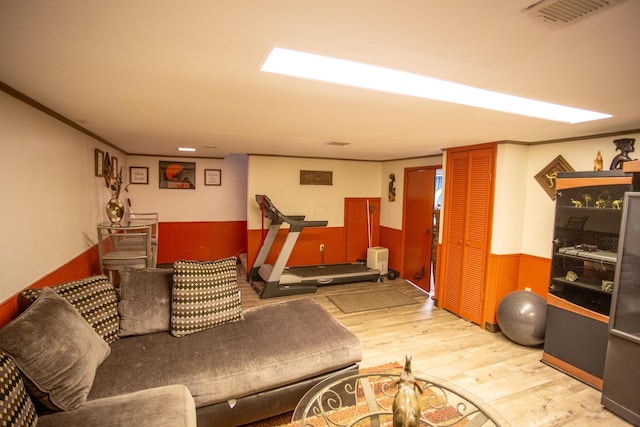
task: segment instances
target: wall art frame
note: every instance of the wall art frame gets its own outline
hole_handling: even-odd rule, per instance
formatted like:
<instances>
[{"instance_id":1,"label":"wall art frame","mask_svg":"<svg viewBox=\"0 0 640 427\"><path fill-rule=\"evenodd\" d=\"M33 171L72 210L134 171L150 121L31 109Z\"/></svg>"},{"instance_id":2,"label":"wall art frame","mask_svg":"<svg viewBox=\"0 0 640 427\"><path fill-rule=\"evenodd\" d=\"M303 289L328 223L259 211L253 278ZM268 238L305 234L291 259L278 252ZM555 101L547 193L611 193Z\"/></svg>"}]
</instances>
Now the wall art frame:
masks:
<instances>
[{"instance_id":1,"label":"wall art frame","mask_svg":"<svg viewBox=\"0 0 640 427\"><path fill-rule=\"evenodd\" d=\"M94 151L95 173L95 177L103 177L104 175L104 169L105 165L104 162L105 158L104 151L101 150L96 148Z\"/></svg>"},{"instance_id":2,"label":"wall art frame","mask_svg":"<svg viewBox=\"0 0 640 427\"><path fill-rule=\"evenodd\" d=\"M304 170L300 170L300 185L333 185L332 179L333 177L333 171L320 171Z\"/></svg>"},{"instance_id":3,"label":"wall art frame","mask_svg":"<svg viewBox=\"0 0 640 427\"><path fill-rule=\"evenodd\" d=\"M111 175L113 178L117 178L119 172L118 165L118 158L114 156L111 156L110 160L111 162Z\"/></svg>"},{"instance_id":4,"label":"wall art frame","mask_svg":"<svg viewBox=\"0 0 640 427\"><path fill-rule=\"evenodd\" d=\"M196 189L196 166L195 162L171 161L159 161L159 189Z\"/></svg>"},{"instance_id":5,"label":"wall art frame","mask_svg":"<svg viewBox=\"0 0 640 427\"><path fill-rule=\"evenodd\" d=\"M555 201L556 197L556 188L557 174L560 172L574 171L573 167L566 161L562 155L559 155L535 175L535 179L551 199Z\"/></svg>"},{"instance_id":6,"label":"wall art frame","mask_svg":"<svg viewBox=\"0 0 640 427\"><path fill-rule=\"evenodd\" d=\"M205 186L221 186L221 170L219 169L205 169L204 172L204 182Z\"/></svg>"},{"instance_id":7,"label":"wall art frame","mask_svg":"<svg viewBox=\"0 0 640 427\"><path fill-rule=\"evenodd\" d=\"M149 168L145 167L131 166L129 169L129 184L142 184L147 185L149 184L148 177L148 172Z\"/></svg>"}]
</instances>

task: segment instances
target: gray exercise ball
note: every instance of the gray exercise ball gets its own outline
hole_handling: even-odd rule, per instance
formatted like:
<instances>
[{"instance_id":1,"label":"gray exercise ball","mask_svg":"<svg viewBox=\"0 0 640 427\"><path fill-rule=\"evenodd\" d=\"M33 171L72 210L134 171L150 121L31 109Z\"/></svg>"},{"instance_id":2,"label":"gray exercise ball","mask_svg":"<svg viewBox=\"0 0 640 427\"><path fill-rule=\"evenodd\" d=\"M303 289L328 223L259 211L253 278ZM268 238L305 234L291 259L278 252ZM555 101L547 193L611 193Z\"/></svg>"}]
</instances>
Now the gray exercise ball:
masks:
<instances>
[{"instance_id":1,"label":"gray exercise ball","mask_svg":"<svg viewBox=\"0 0 640 427\"><path fill-rule=\"evenodd\" d=\"M547 312L547 303L542 297L532 292L519 290L510 292L500 301L497 311L497 319L500 329L507 338L519 344L527 346L534 346L539 345L544 342Z\"/></svg>"}]
</instances>

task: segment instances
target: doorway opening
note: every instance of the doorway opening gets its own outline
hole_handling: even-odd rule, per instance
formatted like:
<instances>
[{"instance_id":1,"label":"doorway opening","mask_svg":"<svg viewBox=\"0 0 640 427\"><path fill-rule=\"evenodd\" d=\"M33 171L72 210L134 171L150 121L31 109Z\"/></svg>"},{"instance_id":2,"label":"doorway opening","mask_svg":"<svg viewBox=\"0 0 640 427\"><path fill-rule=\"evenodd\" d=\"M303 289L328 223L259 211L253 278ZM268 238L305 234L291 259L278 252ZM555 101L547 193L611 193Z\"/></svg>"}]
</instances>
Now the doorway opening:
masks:
<instances>
[{"instance_id":1,"label":"doorway opening","mask_svg":"<svg viewBox=\"0 0 640 427\"><path fill-rule=\"evenodd\" d=\"M442 166L428 166L428 167L405 168L403 219L403 277L429 293L434 294L435 268L437 261L437 251L440 217L440 208L442 201Z\"/></svg>"}]
</instances>

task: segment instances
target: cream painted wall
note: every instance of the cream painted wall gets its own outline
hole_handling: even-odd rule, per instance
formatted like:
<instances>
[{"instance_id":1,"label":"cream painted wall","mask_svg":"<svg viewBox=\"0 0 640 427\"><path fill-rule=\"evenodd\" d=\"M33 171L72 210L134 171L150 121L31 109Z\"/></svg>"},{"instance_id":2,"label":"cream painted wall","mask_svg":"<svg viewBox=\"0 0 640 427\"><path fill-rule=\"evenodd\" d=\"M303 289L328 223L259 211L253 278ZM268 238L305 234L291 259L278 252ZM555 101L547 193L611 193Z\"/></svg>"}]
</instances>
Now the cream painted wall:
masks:
<instances>
[{"instance_id":1,"label":"cream painted wall","mask_svg":"<svg viewBox=\"0 0 640 427\"><path fill-rule=\"evenodd\" d=\"M97 242L96 224L107 220L104 207L110 195L104 184L104 178L94 177L94 149L98 148L117 156L126 171L126 160L124 155L45 114L0 91L0 104L1 154L3 166L0 170L0 179L3 184L3 207L0 216L0 231L2 238L0 249L0 301L4 300L85 251Z\"/></svg>"},{"instance_id":2,"label":"cream painted wall","mask_svg":"<svg viewBox=\"0 0 640 427\"><path fill-rule=\"evenodd\" d=\"M604 170L608 169L613 158L617 153L612 140L627 137L640 141L640 133L632 134L548 144L535 145L529 147L528 163L526 177L526 196L524 214L524 225L522 231L522 253L543 257L550 258L553 234L554 212L555 205L533 177L558 155L562 155L576 171L593 171L593 161L599 149L602 151L604 162ZM635 159L640 156L631 153L630 157Z\"/></svg>"},{"instance_id":3,"label":"cream painted wall","mask_svg":"<svg viewBox=\"0 0 640 427\"><path fill-rule=\"evenodd\" d=\"M134 185L121 198L131 197L136 211L158 210L163 221L223 221L248 220L248 229L260 229L260 213L253 196L258 193L267 193L283 212L306 215L308 219L328 219L330 226L344 226L344 197L381 197L381 225L401 229L404 168L445 164L444 156L385 162L367 162L240 155L219 159L195 159L197 170L197 190L161 190L157 188L159 158L124 155L0 91L0 150L4 164L0 170L5 204L0 215L0 230L2 237L0 248L0 301L6 299L95 245L96 241L96 224L106 220L104 207L110 195L102 178L94 177L94 148L117 155L127 175L129 165L149 167L149 186ZM499 145L492 253L522 253L549 258L553 231L554 203L534 179L535 174L561 153L576 170L592 170L593 160L598 150L603 150L605 170L616 154L613 139L625 137L640 139L640 133L619 136L522 147L507 144ZM299 186L300 169L333 171L334 186ZM204 168L222 169L222 187L203 186ZM396 173L396 202L388 203L387 194L389 173Z\"/></svg>"},{"instance_id":4,"label":"cream painted wall","mask_svg":"<svg viewBox=\"0 0 640 427\"><path fill-rule=\"evenodd\" d=\"M405 160L389 161L382 163L380 195L381 193L381 217L380 222L382 226L402 230L404 190L404 172L406 168L420 167L425 166L439 166L443 164L443 156L432 156ZM389 174L395 174L396 201L390 202L388 199Z\"/></svg>"},{"instance_id":5,"label":"cream painted wall","mask_svg":"<svg viewBox=\"0 0 640 427\"><path fill-rule=\"evenodd\" d=\"M248 155L230 155L223 159L183 158L168 158L144 156L129 156L128 161L130 166L149 167L149 185L129 185L128 192L120 196L123 201L130 198L134 212L158 212L162 222L230 221L246 220L246 213L245 196L247 192L247 175ZM159 161L170 160L196 162L196 186L195 190L165 189L159 189ZM204 169L221 169L221 186L204 186L204 173ZM127 175L126 182L130 182Z\"/></svg>"},{"instance_id":6,"label":"cream painted wall","mask_svg":"<svg viewBox=\"0 0 640 427\"><path fill-rule=\"evenodd\" d=\"M493 217L491 253L496 254L509 254L520 253L522 246L522 232L524 220L527 180L528 146L509 143L499 143L497 149L495 187Z\"/></svg>"},{"instance_id":7,"label":"cream painted wall","mask_svg":"<svg viewBox=\"0 0 640 427\"><path fill-rule=\"evenodd\" d=\"M344 223L344 198L373 197L380 197L381 179L381 164L377 162L279 157L250 155L248 168L247 217L249 229L261 229L261 211L255 200L255 194L266 194L279 210L288 215L305 215L307 220L329 220L328 227L342 227ZM333 171L333 185L299 185L299 170Z\"/></svg>"}]
</instances>

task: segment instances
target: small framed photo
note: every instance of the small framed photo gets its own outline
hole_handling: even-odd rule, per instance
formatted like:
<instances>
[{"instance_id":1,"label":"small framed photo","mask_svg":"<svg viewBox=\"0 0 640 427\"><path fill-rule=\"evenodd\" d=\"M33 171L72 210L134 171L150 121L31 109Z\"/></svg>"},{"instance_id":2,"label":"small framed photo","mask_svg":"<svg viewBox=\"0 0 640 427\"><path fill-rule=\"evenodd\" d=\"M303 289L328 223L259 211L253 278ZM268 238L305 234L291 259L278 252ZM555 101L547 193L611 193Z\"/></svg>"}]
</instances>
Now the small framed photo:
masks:
<instances>
[{"instance_id":1,"label":"small framed photo","mask_svg":"<svg viewBox=\"0 0 640 427\"><path fill-rule=\"evenodd\" d=\"M129 184L149 184L148 177L148 167L129 167Z\"/></svg>"},{"instance_id":2,"label":"small framed photo","mask_svg":"<svg viewBox=\"0 0 640 427\"><path fill-rule=\"evenodd\" d=\"M219 169L206 169L204 170L205 176L205 185L210 186L221 186L221 170Z\"/></svg>"},{"instance_id":3,"label":"small framed photo","mask_svg":"<svg viewBox=\"0 0 640 427\"><path fill-rule=\"evenodd\" d=\"M95 176L98 177L103 177L104 175L104 159L105 161L104 153L103 151L99 149L95 149Z\"/></svg>"}]
</instances>

